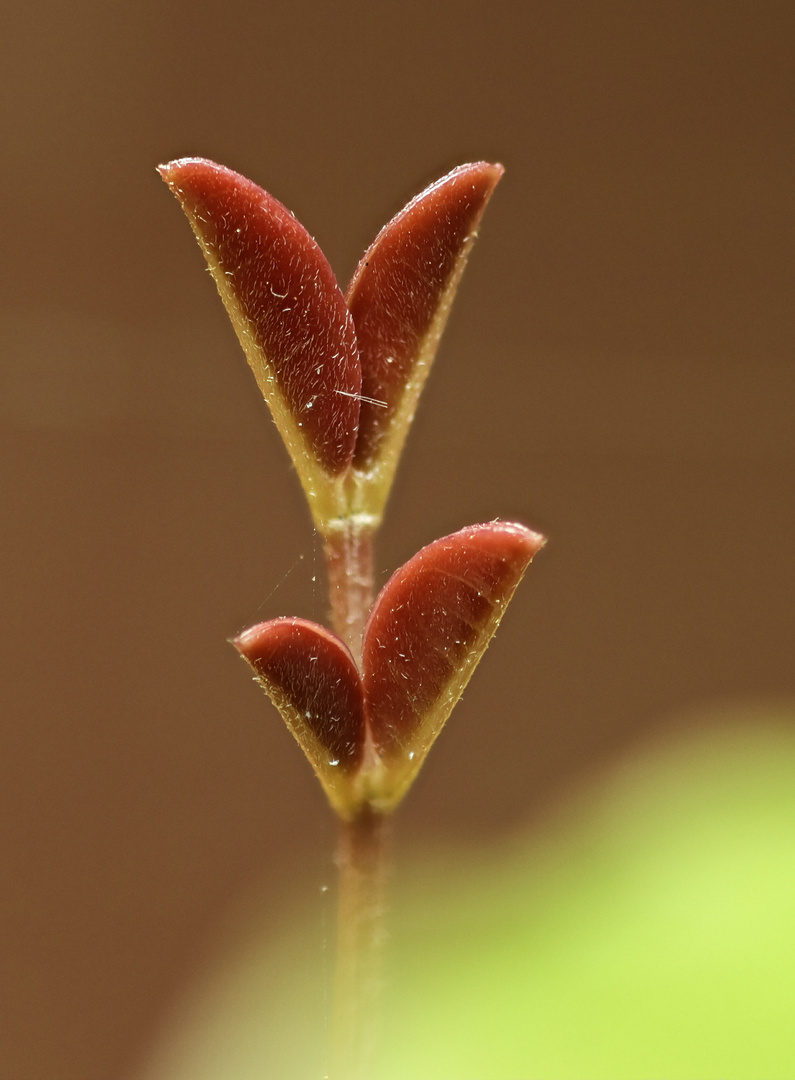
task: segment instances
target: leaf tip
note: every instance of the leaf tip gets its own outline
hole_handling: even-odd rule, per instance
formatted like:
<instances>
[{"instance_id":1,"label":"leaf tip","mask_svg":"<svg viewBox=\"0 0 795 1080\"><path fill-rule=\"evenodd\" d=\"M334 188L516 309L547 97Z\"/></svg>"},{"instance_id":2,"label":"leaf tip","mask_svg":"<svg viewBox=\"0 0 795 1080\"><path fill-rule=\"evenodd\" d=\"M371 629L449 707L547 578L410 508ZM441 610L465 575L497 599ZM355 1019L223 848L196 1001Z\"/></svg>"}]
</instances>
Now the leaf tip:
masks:
<instances>
[{"instance_id":1,"label":"leaf tip","mask_svg":"<svg viewBox=\"0 0 795 1080\"><path fill-rule=\"evenodd\" d=\"M202 167L206 170L215 164L206 159L195 157L186 157L184 158L174 159L163 164L156 166L156 170L164 181L172 190L176 191L176 184L181 176L192 171L201 171ZM216 169L221 167L215 166Z\"/></svg>"},{"instance_id":2,"label":"leaf tip","mask_svg":"<svg viewBox=\"0 0 795 1080\"><path fill-rule=\"evenodd\" d=\"M481 530L490 537L495 546L499 546L508 554L514 553L518 558L525 557L528 564L547 543L547 537L521 524L512 522L505 522L499 519L495 520L485 525L473 526L473 530Z\"/></svg>"}]
</instances>

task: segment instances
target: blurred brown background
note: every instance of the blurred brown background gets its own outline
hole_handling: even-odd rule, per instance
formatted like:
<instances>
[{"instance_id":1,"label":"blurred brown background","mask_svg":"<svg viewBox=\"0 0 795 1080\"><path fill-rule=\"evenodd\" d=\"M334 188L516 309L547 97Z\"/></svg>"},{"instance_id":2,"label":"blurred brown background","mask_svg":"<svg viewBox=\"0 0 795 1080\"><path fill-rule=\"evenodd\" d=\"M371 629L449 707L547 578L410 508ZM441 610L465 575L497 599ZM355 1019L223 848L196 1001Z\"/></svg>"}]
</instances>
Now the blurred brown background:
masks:
<instances>
[{"instance_id":1,"label":"blurred brown background","mask_svg":"<svg viewBox=\"0 0 795 1080\"><path fill-rule=\"evenodd\" d=\"M249 175L286 202L316 237L344 283L378 227L424 184L464 159L500 159L508 169L489 209L399 474L377 560L384 576L432 538L495 515L526 521L551 537L400 817L406 858L415 840L484 841L538 818L571 786L680 716L717 703L795 697L793 578L793 39L795 10L790 3L472 3L166 2L57 4L7 5L2 17L3 127L0 387L3 581L0 948L0 1077L9 1080L112 1080L128 1076L226 911L258 881L275 914L301 884L327 877L333 832L317 783L277 716L252 684L224 638L251 622L283 613L325 618L319 552L297 484L180 210L154 172L156 162L187 154L207 155Z\"/></svg>"}]
</instances>

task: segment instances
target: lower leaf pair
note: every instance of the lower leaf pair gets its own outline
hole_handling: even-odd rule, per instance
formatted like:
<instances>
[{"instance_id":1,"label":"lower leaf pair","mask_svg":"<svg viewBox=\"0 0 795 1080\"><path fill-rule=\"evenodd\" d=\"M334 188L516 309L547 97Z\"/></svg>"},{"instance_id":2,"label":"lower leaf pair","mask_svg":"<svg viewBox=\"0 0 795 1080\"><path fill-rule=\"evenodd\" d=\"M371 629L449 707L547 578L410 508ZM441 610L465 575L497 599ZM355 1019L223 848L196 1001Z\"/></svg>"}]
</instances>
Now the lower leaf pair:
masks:
<instances>
[{"instance_id":1,"label":"lower leaf pair","mask_svg":"<svg viewBox=\"0 0 795 1080\"><path fill-rule=\"evenodd\" d=\"M492 637L508 603L532 558L544 544L544 538L521 525L494 521L462 529L425 547L391 577L375 601L365 629L361 671L343 640L320 625L298 618L282 618L262 623L240 634L233 642L303 748L336 811L351 819L367 805L382 813L394 808L408 789Z\"/></svg>"}]
</instances>

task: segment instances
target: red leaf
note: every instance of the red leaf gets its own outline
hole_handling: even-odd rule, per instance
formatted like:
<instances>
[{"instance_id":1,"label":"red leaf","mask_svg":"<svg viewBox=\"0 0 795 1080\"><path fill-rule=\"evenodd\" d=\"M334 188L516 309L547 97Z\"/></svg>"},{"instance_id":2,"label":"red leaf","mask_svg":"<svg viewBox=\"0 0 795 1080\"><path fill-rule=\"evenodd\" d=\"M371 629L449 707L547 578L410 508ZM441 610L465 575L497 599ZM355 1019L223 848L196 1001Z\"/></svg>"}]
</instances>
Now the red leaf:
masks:
<instances>
[{"instance_id":1,"label":"red leaf","mask_svg":"<svg viewBox=\"0 0 795 1080\"><path fill-rule=\"evenodd\" d=\"M301 453L309 453L326 472L334 476L344 471L351 462L357 433L361 372L353 323L330 266L312 237L283 205L251 181L225 167L201 158L184 158L160 167L161 174L181 203L198 238L259 385L301 473Z\"/></svg>"},{"instance_id":2,"label":"red leaf","mask_svg":"<svg viewBox=\"0 0 795 1080\"><path fill-rule=\"evenodd\" d=\"M372 464L399 412L395 437L401 445L439 339L480 218L490 196L503 171L502 166L482 162L460 166L421 193L382 229L360 262L345 296L356 326L363 374L363 397L355 456L356 467L366 471Z\"/></svg>"},{"instance_id":3,"label":"red leaf","mask_svg":"<svg viewBox=\"0 0 795 1080\"><path fill-rule=\"evenodd\" d=\"M393 575L376 600L365 631L362 678L348 649L334 634L311 622L295 618L278 619L255 626L233 641L303 748L336 809L345 817L354 816L366 801L383 812L393 808L410 785L494 633L514 591L530 561L544 543L543 538L520 525L496 522L467 528L427 546Z\"/></svg>"},{"instance_id":4,"label":"red leaf","mask_svg":"<svg viewBox=\"0 0 795 1080\"><path fill-rule=\"evenodd\" d=\"M467 528L427 546L393 575L376 600L365 633L363 657L365 705L369 727L376 747L389 764L405 757L407 772L400 782L399 796L411 780L463 690L495 630L510 599L531 560L543 544L543 538L520 525L497 522Z\"/></svg>"},{"instance_id":5,"label":"red leaf","mask_svg":"<svg viewBox=\"0 0 795 1080\"><path fill-rule=\"evenodd\" d=\"M361 763L365 740L365 723L360 676L350 652L336 636L319 625L297 618L282 618L260 624L240 634L232 643L252 667L260 684L270 697L309 758L335 805L340 804L340 794L334 792Z\"/></svg>"}]
</instances>

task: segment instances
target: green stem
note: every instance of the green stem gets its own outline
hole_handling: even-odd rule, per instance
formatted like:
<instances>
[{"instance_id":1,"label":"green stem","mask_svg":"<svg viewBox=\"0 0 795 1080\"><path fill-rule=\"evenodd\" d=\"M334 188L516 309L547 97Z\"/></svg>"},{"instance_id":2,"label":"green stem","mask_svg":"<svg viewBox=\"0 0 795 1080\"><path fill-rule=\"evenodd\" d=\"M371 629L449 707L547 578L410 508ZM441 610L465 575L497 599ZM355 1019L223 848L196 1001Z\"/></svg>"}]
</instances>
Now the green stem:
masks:
<instances>
[{"instance_id":1,"label":"green stem","mask_svg":"<svg viewBox=\"0 0 795 1080\"><path fill-rule=\"evenodd\" d=\"M335 631L349 647L358 665L361 666L362 643L365 624L373 603L374 594L373 573L373 531L371 527L364 527L354 519L347 519L340 527L327 535L324 543L330 599L332 625Z\"/></svg>"},{"instance_id":2,"label":"green stem","mask_svg":"<svg viewBox=\"0 0 795 1080\"><path fill-rule=\"evenodd\" d=\"M339 822L337 861L339 878L332 1059L332 1080L372 1080L372 1065L379 1024L381 966L384 932L387 849L387 819L366 805L353 820ZM335 632L346 642L361 670L364 628L373 602L373 530L352 517L324 538L332 621Z\"/></svg>"},{"instance_id":3,"label":"green stem","mask_svg":"<svg viewBox=\"0 0 795 1080\"><path fill-rule=\"evenodd\" d=\"M374 1055L379 1026L382 954L385 938L385 889L388 860L389 819L367 807L352 822L340 821L339 842L337 858L339 876L334 1031L331 1080L372 1080Z\"/></svg>"}]
</instances>

